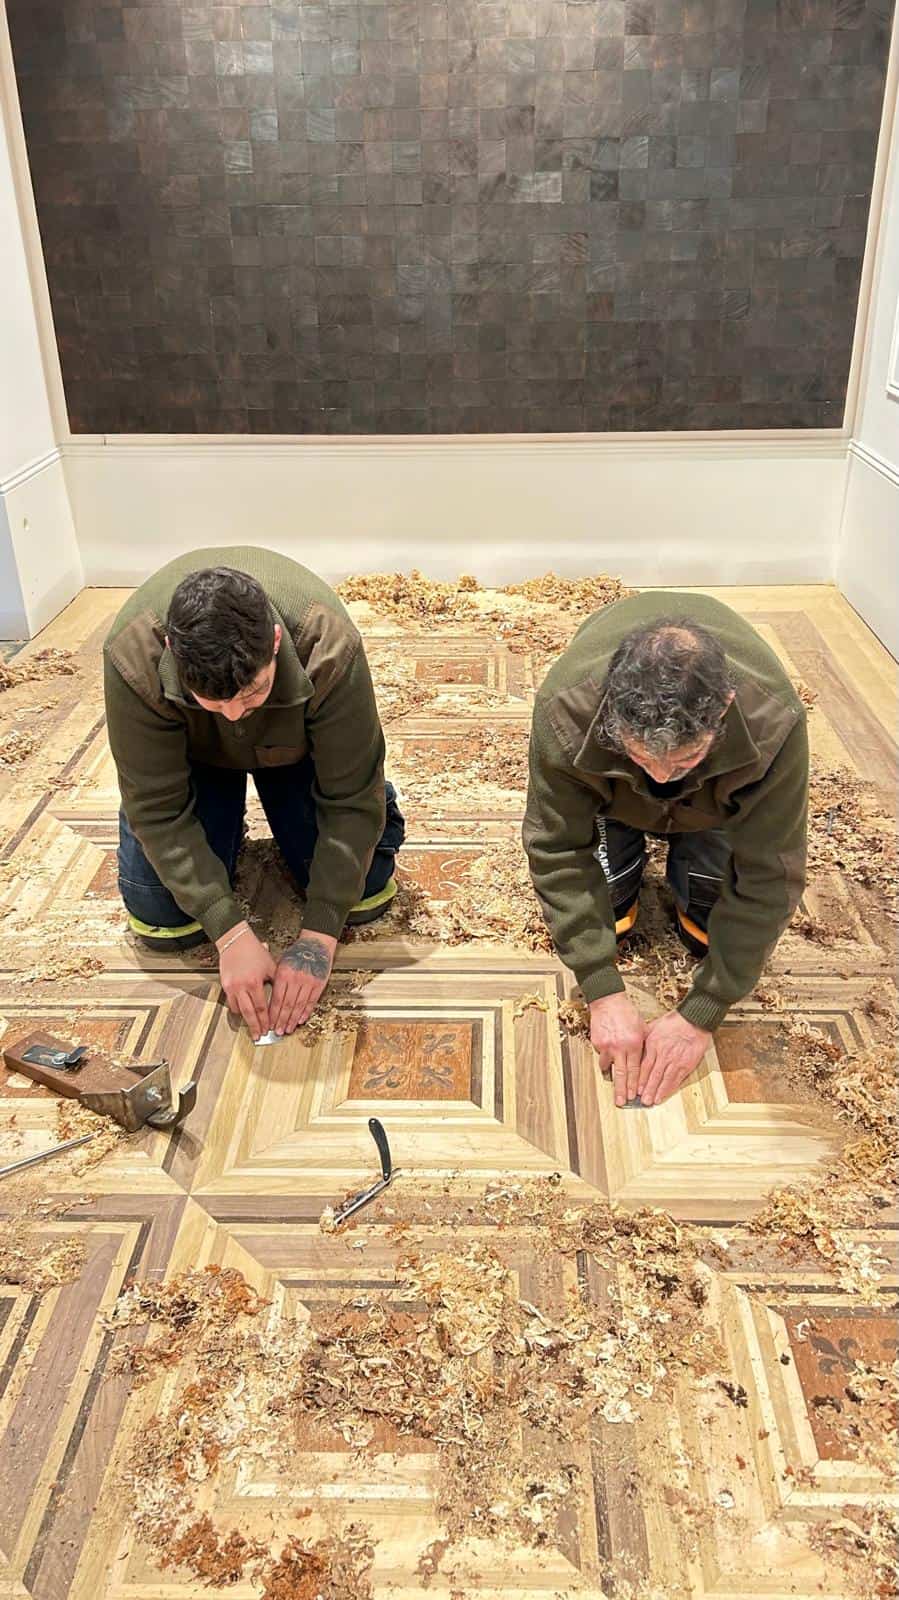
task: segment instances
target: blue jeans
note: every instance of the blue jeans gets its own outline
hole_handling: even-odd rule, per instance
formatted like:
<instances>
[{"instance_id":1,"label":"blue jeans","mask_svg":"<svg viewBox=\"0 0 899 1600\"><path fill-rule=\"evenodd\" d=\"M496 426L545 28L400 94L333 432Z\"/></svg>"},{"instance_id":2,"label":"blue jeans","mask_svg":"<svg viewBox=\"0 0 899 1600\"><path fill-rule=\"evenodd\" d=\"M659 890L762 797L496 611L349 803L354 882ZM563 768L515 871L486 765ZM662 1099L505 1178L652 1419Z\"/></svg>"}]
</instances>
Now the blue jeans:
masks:
<instances>
[{"instance_id":1,"label":"blue jeans","mask_svg":"<svg viewBox=\"0 0 899 1600\"><path fill-rule=\"evenodd\" d=\"M309 758L295 765L257 769L252 776L275 842L300 888L305 890L318 834L317 818L312 797L313 763ZM248 772L195 765L190 769L195 815L203 827L211 849L224 864L232 888L242 838ZM155 927L176 928L192 920L177 904L148 861L123 812L119 812L118 885L127 910L140 921ZM386 783L386 827L375 850L363 890L364 899L381 891L394 871L396 853L405 837L404 819L399 810L393 785Z\"/></svg>"}]
</instances>

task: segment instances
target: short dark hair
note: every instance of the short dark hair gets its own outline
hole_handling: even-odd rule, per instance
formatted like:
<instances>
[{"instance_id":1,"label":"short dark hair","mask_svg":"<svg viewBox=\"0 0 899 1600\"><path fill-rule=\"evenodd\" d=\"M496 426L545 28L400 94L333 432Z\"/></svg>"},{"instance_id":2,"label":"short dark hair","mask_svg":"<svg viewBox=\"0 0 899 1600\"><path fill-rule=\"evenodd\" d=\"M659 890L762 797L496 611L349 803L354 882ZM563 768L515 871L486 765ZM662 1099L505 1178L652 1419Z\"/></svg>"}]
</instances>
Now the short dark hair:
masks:
<instances>
[{"instance_id":1,"label":"short dark hair","mask_svg":"<svg viewBox=\"0 0 899 1600\"><path fill-rule=\"evenodd\" d=\"M727 658L719 639L708 630L685 617L657 619L633 630L620 642L609 663L600 706L600 739L608 748L623 749L623 740L632 740L653 756L662 756L697 743L711 731L717 732L734 687Z\"/></svg>"},{"instance_id":2,"label":"short dark hair","mask_svg":"<svg viewBox=\"0 0 899 1600\"><path fill-rule=\"evenodd\" d=\"M270 662L274 653L274 619L268 599L260 584L242 572L224 566L196 571L184 578L172 594L166 624L167 635L183 687L210 700L228 701L245 689Z\"/></svg>"}]
</instances>

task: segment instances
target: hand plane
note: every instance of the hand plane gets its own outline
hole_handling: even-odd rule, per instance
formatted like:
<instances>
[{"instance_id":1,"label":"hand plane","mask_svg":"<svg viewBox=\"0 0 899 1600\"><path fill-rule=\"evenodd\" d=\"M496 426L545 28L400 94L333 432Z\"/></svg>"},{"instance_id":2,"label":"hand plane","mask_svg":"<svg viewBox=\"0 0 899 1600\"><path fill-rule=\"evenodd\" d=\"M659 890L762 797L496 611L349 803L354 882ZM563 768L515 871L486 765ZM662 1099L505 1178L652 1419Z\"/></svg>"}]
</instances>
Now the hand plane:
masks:
<instances>
[{"instance_id":1,"label":"hand plane","mask_svg":"<svg viewBox=\"0 0 899 1600\"><path fill-rule=\"evenodd\" d=\"M79 1045L73 1046L41 1031L35 1031L3 1050L7 1070L18 1072L66 1097L76 1099L96 1113L109 1116L131 1133L146 1125L159 1129L175 1127L195 1106L197 1090L195 1082L191 1082L175 1096L172 1086L170 1066L165 1060L149 1064L135 1062L127 1067L111 1061L102 1051Z\"/></svg>"}]
</instances>

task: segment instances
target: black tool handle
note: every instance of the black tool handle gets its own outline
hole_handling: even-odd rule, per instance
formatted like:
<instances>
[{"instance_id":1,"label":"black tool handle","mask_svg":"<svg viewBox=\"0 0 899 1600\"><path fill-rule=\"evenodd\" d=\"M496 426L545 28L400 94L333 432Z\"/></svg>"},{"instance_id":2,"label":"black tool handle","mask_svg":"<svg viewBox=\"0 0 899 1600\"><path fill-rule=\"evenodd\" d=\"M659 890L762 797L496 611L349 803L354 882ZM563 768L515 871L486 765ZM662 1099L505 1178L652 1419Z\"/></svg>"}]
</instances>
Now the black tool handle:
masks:
<instances>
[{"instance_id":1,"label":"black tool handle","mask_svg":"<svg viewBox=\"0 0 899 1600\"><path fill-rule=\"evenodd\" d=\"M390 1179L392 1172L392 1161L390 1149L386 1133L382 1124L377 1118L371 1117L369 1121L369 1128L377 1147L381 1163L382 1174L385 1181Z\"/></svg>"}]
</instances>

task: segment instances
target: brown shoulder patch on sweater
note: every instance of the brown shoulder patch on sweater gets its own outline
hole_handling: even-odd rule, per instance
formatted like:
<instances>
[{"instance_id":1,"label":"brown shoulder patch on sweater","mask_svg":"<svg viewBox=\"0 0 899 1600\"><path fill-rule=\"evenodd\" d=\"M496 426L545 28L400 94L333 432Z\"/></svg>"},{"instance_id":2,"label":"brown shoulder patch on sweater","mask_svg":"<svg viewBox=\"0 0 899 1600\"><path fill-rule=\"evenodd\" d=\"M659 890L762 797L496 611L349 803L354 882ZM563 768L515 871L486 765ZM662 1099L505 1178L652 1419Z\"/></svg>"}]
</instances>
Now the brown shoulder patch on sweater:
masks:
<instances>
[{"instance_id":1,"label":"brown shoulder patch on sweater","mask_svg":"<svg viewBox=\"0 0 899 1600\"><path fill-rule=\"evenodd\" d=\"M313 602L304 614L302 623L294 638L298 656L313 686L313 696L309 703L309 710L316 711L337 681L350 667L361 644L361 636L353 624L344 616L324 604Z\"/></svg>"},{"instance_id":2,"label":"brown shoulder patch on sweater","mask_svg":"<svg viewBox=\"0 0 899 1600\"><path fill-rule=\"evenodd\" d=\"M764 776L799 719L805 716L805 710L797 696L794 705L772 694L756 680L747 678L738 687L737 698L746 726L759 753L758 761L753 763L752 771L741 781L750 782Z\"/></svg>"},{"instance_id":3,"label":"brown shoulder patch on sweater","mask_svg":"<svg viewBox=\"0 0 899 1600\"><path fill-rule=\"evenodd\" d=\"M165 628L159 618L149 611L140 613L104 646L107 658L122 678L144 702L163 714L171 715L171 709L167 706L159 678L159 664L165 645Z\"/></svg>"},{"instance_id":4,"label":"brown shoulder patch on sweater","mask_svg":"<svg viewBox=\"0 0 899 1600\"><path fill-rule=\"evenodd\" d=\"M574 761L583 746L586 737L599 709L601 686L593 676L588 676L575 685L559 691L544 702L545 715L558 740L570 761Z\"/></svg>"}]
</instances>

